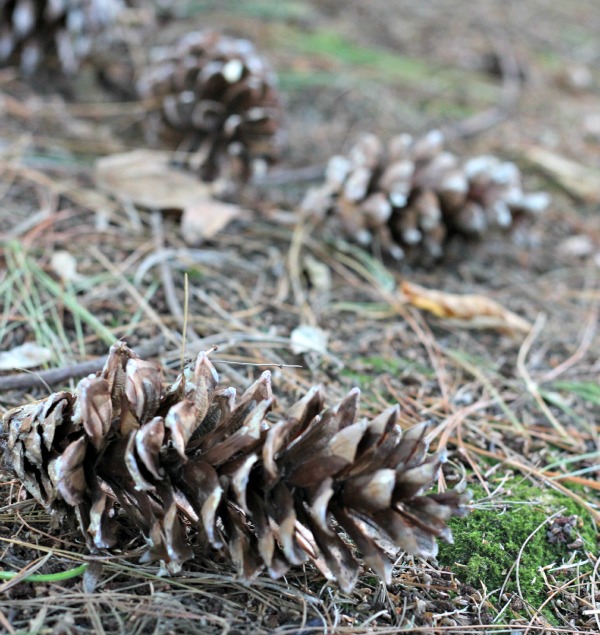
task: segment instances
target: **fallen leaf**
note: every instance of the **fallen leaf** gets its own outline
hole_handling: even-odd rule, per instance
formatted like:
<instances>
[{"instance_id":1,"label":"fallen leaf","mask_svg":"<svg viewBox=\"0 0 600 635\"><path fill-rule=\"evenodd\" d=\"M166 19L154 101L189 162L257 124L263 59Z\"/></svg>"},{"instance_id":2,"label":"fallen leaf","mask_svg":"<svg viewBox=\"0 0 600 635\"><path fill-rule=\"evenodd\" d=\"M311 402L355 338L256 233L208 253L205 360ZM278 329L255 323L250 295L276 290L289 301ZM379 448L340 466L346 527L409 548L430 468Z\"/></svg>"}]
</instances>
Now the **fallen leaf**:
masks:
<instances>
[{"instance_id":1,"label":"fallen leaf","mask_svg":"<svg viewBox=\"0 0 600 635\"><path fill-rule=\"evenodd\" d=\"M211 185L202 182L196 177L170 165L172 154L163 152L141 149L129 152L115 154L99 159L95 166L95 178L98 186L116 198L125 199L141 207L157 209L183 209L203 199L210 200L212 191Z\"/></svg>"},{"instance_id":2,"label":"fallen leaf","mask_svg":"<svg viewBox=\"0 0 600 635\"><path fill-rule=\"evenodd\" d=\"M292 352L297 355L305 353L315 352L323 354L327 354L327 348L328 336L326 332L320 328L308 325L300 325L292 331L290 338Z\"/></svg>"},{"instance_id":3,"label":"fallen leaf","mask_svg":"<svg viewBox=\"0 0 600 635\"><path fill-rule=\"evenodd\" d=\"M544 171L570 194L588 202L600 202L600 170L580 164L563 156L540 147L530 147L523 152L526 159Z\"/></svg>"},{"instance_id":4,"label":"fallen leaf","mask_svg":"<svg viewBox=\"0 0 600 635\"><path fill-rule=\"evenodd\" d=\"M52 358L53 354L51 350L45 347L39 345L34 342L27 342L8 351L0 353L0 371L5 371L19 369L25 369L37 367L48 361Z\"/></svg>"},{"instance_id":5,"label":"fallen leaf","mask_svg":"<svg viewBox=\"0 0 600 635\"><path fill-rule=\"evenodd\" d=\"M320 292L327 293L331 290L331 272L329 267L325 264L317 260L309 254L304 257L303 268L313 288Z\"/></svg>"},{"instance_id":6,"label":"fallen leaf","mask_svg":"<svg viewBox=\"0 0 600 635\"><path fill-rule=\"evenodd\" d=\"M214 200L200 200L184 208L181 220L181 228L182 236L185 242L193 246L200 244L203 240L210 239L233 220L239 218L251 218L251 212L237 205L224 203Z\"/></svg>"},{"instance_id":7,"label":"fallen leaf","mask_svg":"<svg viewBox=\"0 0 600 635\"><path fill-rule=\"evenodd\" d=\"M404 281L401 285L401 290L407 302L420 309L426 310L443 319L453 319L459 321L462 325L474 328L488 328L511 332L530 332L531 324L527 321L486 296L469 294L452 294L437 290L428 289L419 285Z\"/></svg>"},{"instance_id":8,"label":"fallen leaf","mask_svg":"<svg viewBox=\"0 0 600 635\"><path fill-rule=\"evenodd\" d=\"M50 261L50 265L54 272L64 281L76 282L82 279L82 277L77 271L77 264L73 255L66 251L58 250L53 253Z\"/></svg>"}]
</instances>

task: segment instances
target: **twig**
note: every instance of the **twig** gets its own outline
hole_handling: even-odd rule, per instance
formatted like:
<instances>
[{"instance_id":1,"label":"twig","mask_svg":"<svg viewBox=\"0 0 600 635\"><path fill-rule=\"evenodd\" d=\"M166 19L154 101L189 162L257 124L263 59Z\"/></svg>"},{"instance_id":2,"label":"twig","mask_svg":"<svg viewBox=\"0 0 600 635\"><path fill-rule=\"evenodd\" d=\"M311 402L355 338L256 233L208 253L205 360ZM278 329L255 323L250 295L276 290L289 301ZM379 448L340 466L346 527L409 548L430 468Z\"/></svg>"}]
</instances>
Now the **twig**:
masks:
<instances>
[{"instance_id":1,"label":"twig","mask_svg":"<svg viewBox=\"0 0 600 635\"><path fill-rule=\"evenodd\" d=\"M185 314L178 300L174 281L171 269L167 260L163 258L159 263L160 272L166 301L170 311L176 322L183 332L182 335L183 340L187 337L194 341L200 339L196 332L188 325L184 329L186 321ZM153 234L157 254L164 249L164 234L161 211L153 210L151 218Z\"/></svg>"},{"instance_id":2,"label":"twig","mask_svg":"<svg viewBox=\"0 0 600 635\"><path fill-rule=\"evenodd\" d=\"M518 354L517 361L517 369L524 381L527 389L533 397L548 420L558 433L565 439L570 439L570 435L564 427L553 414L539 392L537 383L534 382L526 366L526 358L536 338L542 331L545 325L546 319L545 314L539 314L533 328L524 340Z\"/></svg>"},{"instance_id":3,"label":"twig","mask_svg":"<svg viewBox=\"0 0 600 635\"><path fill-rule=\"evenodd\" d=\"M559 376L579 362L584 358L592 343L597 329L599 312L597 305L591 311L583 331L580 344L574 354L547 373L546 372L539 382L547 382L556 380Z\"/></svg>"},{"instance_id":4,"label":"twig","mask_svg":"<svg viewBox=\"0 0 600 635\"><path fill-rule=\"evenodd\" d=\"M11 576L7 581L0 586L0 593L3 593L13 586L19 583L28 577L45 564L50 559L53 554L51 550L47 554L36 561L31 563L19 572L13 572L16 574Z\"/></svg>"},{"instance_id":5,"label":"twig","mask_svg":"<svg viewBox=\"0 0 600 635\"><path fill-rule=\"evenodd\" d=\"M497 104L486 110L469 117L459 122L450 125L442 129L446 137L450 139L472 137L501 123L512 115L520 98L522 82L520 75L520 67L510 43L497 33L492 33L493 42L498 56L502 81L500 97Z\"/></svg>"},{"instance_id":6,"label":"twig","mask_svg":"<svg viewBox=\"0 0 600 635\"><path fill-rule=\"evenodd\" d=\"M0 392L11 390L24 390L41 386L62 384L72 378L80 377L97 372L103 368L107 356L78 363L68 366L35 373L13 374L0 377ZM164 337L160 335L135 348L137 353L141 358L151 357L162 351L164 344Z\"/></svg>"},{"instance_id":7,"label":"twig","mask_svg":"<svg viewBox=\"0 0 600 635\"><path fill-rule=\"evenodd\" d=\"M497 460L518 470L526 476L532 475L551 488L564 494L586 510L596 523L600 522L600 512L583 498L565 486L555 480L549 480L544 472L532 466L527 465L509 457L505 456L479 448L475 445L463 442L464 447L477 454ZM448 442L458 445L459 443L458 439L452 438ZM565 475L563 480L570 481L573 479ZM592 483L590 480L586 485Z\"/></svg>"},{"instance_id":8,"label":"twig","mask_svg":"<svg viewBox=\"0 0 600 635\"><path fill-rule=\"evenodd\" d=\"M600 565L600 558L597 558L596 561L591 579L592 589L591 597L592 601L593 611L594 617L599 629L600 629L600 613L597 607L596 598L597 597L596 590L596 581Z\"/></svg>"},{"instance_id":9,"label":"twig","mask_svg":"<svg viewBox=\"0 0 600 635\"><path fill-rule=\"evenodd\" d=\"M515 577L518 593L520 598L524 598L521 586L519 574L522 559L525 548L527 545L539 531L553 519L559 516L565 512L566 508L562 508L545 519L529 534L521 546L517 555L515 571ZM528 633L531 628L531 624L529 624L525 632Z\"/></svg>"},{"instance_id":10,"label":"twig","mask_svg":"<svg viewBox=\"0 0 600 635\"><path fill-rule=\"evenodd\" d=\"M180 342L169 329L165 325L161 317L156 310L152 308L136 287L127 280L119 268L114 265L100 250L92 244L89 249L90 253L116 278L120 281L123 286L146 314L161 330L165 338L178 346Z\"/></svg>"}]
</instances>

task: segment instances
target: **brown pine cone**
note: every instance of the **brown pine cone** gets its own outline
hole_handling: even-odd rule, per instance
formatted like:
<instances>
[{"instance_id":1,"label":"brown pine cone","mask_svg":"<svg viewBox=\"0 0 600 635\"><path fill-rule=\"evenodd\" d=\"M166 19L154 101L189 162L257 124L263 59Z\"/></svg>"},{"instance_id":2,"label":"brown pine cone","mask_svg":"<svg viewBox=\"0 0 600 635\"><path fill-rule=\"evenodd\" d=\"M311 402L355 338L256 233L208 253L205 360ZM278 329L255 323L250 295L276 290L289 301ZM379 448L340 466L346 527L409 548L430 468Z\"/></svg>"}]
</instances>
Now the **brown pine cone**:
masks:
<instances>
[{"instance_id":1,"label":"brown pine cone","mask_svg":"<svg viewBox=\"0 0 600 635\"><path fill-rule=\"evenodd\" d=\"M318 221L326 221L342 235L365 245L375 243L399 260L408 255L436 259L442 256L446 236L450 233L480 236L493 227L508 229L519 216L542 212L550 202L549 196L544 192L523 193L520 171L516 165L488 155L479 156L463 161L443 148L443 135L435 130L416 140L406 133L392 138L386 146L376 135L364 134L346 156L334 156L329 160L324 184L308 192L302 204L303 210Z\"/></svg>"},{"instance_id":2,"label":"brown pine cone","mask_svg":"<svg viewBox=\"0 0 600 635\"><path fill-rule=\"evenodd\" d=\"M76 394L64 392L8 412L2 421L8 436L5 460L33 497L61 516L75 516L91 550L115 546L119 533L140 533L149 545L143 561L161 560L174 570L193 555L192 545L226 549L245 580L252 580L264 567L273 578L283 576L290 566L312 559L346 591L353 588L360 568L348 538L358 547L366 563L389 583L392 569L381 544L425 557L437 554L436 537L448 541L453 537L445 522L453 515L464 513L463 496L455 491L422 495L435 481L445 456L443 449L427 457L427 424L420 424L403 433L397 424L398 408L393 406L370 421L358 416L359 389L353 389L336 407L325 409L322 387L314 387L284 414L272 412L274 401L267 371L237 399L234 388L218 389L218 375L205 353L169 387L163 391L161 370L157 363L142 361L122 343L113 346L103 371L80 381Z\"/></svg>"},{"instance_id":3,"label":"brown pine cone","mask_svg":"<svg viewBox=\"0 0 600 635\"><path fill-rule=\"evenodd\" d=\"M159 110L150 111L145 122L150 137L159 137L184 153L188 164L203 180L211 181L220 176L229 180L247 179L259 160L270 163L276 159L281 145L282 106L274 74L248 40L236 39L207 31L190 33L176 46L158 51L139 84L139 92L146 97L152 97Z\"/></svg>"},{"instance_id":4,"label":"brown pine cone","mask_svg":"<svg viewBox=\"0 0 600 635\"><path fill-rule=\"evenodd\" d=\"M19 62L24 74L31 74L42 64L57 58L61 68L67 74L73 73L78 69L80 62L90 54L95 36L105 30L125 5L124 0L3 0L0 4L0 64Z\"/></svg>"}]
</instances>

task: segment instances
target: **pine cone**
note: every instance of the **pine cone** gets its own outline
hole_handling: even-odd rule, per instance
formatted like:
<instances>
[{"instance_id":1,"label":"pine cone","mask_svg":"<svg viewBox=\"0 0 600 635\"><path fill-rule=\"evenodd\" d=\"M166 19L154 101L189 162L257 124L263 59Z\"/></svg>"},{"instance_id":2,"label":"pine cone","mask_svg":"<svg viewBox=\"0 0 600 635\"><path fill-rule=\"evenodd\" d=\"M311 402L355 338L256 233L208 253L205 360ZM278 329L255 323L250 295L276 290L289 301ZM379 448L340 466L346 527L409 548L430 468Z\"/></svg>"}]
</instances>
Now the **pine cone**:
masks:
<instances>
[{"instance_id":1,"label":"pine cone","mask_svg":"<svg viewBox=\"0 0 600 635\"><path fill-rule=\"evenodd\" d=\"M397 259L414 255L437 259L442 256L445 239L449 233L480 236L493 227L507 229L520 216L542 212L550 202L549 196L542 192L527 194L523 192L520 171L516 165L488 155L478 156L462 162L453 154L443 149L443 135L435 129L416 141L406 133L392 138L386 148L379 138L371 134L363 135L346 156L334 156L329 160L324 184L308 192L302 204L303 210L318 221L325 220L344 236L366 245L375 242Z\"/></svg>"},{"instance_id":2,"label":"pine cone","mask_svg":"<svg viewBox=\"0 0 600 635\"><path fill-rule=\"evenodd\" d=\"M80 381L76 394L61 391L44 400L8 411L3 420L8 437L5 460L33 497L58 515L75 515L91 550L115 546L118 534L129 531L143 535L149 547L142 561L162 560L174 571L193 554L192 546L225 547L245 580L251 580L265 567L274 578L310 558L327 565L324 569L348 592L356 582L359 566L347 541L340 537L341 529L354 541L368 565L389 583L392 570L381 543L423 556L436 556L436 537L450 542L452 535L445 521L464 511L462 495L454 491L423 496L422 491L434 483L445 454L441 451L427 457L426 423L402 433L397 423L398 407L391 407L372 420L358 417L359 389L353 389L337 406L325 410L322 388L314 387L284 415L268 415L275 404L267 371L237 399L234 388L217 389L218 375L205 353L166 390L162 389L161 368L155 363L141 360L123 344L113 346L103 371Z\"/></svg>"},{"instance_id":3,"label":"pine cone","mask_svg":"<svg viewBox=\"0 0 600 635\"><path fill-rule=\"evenodd\" d=\"M124 0L3 0L0 4L0 64L11 63L19 60L24 74L32 74L42 62L58 57L59 64L65 73L74 73L78 68L80 62L90 54L94 37L108 26L124 6Z\"/></svg>"},{"instance_id":4,"label":"pine cone","mask_svg":"<svg viewBox=\"0 0 600 635\"><path fill-rule=\"evenodd\" d=\"M156 58L140 80L139 91L143 96L156 98L160 109L149 114L145 122L150 136L160 137L189 156L186 163L206 181L211 181L220 176L230 180L248 179L258 160L273 162L280 151L282 109L274 75L249 41L223 36L214 32L192 32L174 47L157 51Z\"/></svg>"}]
</instances>

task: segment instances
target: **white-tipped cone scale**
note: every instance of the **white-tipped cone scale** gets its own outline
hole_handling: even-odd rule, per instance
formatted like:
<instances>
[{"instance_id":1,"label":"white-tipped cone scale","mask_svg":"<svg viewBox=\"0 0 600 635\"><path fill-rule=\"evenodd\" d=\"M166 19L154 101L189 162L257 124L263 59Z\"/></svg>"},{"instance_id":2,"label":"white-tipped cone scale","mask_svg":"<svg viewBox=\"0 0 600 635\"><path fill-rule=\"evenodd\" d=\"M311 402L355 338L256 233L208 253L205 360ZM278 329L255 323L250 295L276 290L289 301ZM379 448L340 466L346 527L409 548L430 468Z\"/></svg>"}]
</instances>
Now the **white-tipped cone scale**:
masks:
<instances>
[{"instance_id":1,"label":"white-tipped cone scale","mask_svg":"<svg viewBox=\"0 0 600 635\"><path fill-rule=\"evenodd\" d=\"M55 60L66 74L70 74L76 71L81 61L91 54L96 37L106 31L126 4L126 0L6 0L0 3L0 64L17 62L25 74L31 74L40 67L45 68Z\"/></svg>"},{"instance_id":2,"label":"white-tipped cone scale","mask_svg":"<svg viewBox=\"0 0 600 635\"><path fill-rule=\"evenodd\" d=\"M150 111L144 122L150 138L159 138L181 151L183 162L198 173L203 180L212 181L218 177L225 180L246 180L260 161L272 163L281 150L283 112L274 74L249 41L229 37L210 31L189 33L175 46L155 51L154 58L140 80L138 88L141 95L149 99Z\"/></svg>"},{"instance_id":3,"label":"white-tipped cone scale","mask_svg":"<svg viewBox=\"0 0 600 635\"><path fill-rule=\"evenodd\" d=\"M420 424L403 433L397 423L399 408L390 408L371 420L359 417L359 389L353 389L336 407L325 408L322 387L314 387L285 413L267 417L274 405L269 372L265 373L236 400L233 388L219 389L216 371L205 353L170 386L163 389L160 365L140 359L123 344L113 346L103 371L81 381L77 393L57 392L43 401L13 409L2 418L7 437L6 462L34 498L61 517L76 517L90 550L114 547L120 535L140 534L148 545L143 561L162 560L172 571L206 547L225 548L244 579L251 580L264 569L274 578L310 558L327 564L328 572L346 592L352 589L361 567L343 532L356 544L365 562L388 583L392 567L378 540L421 556L436 555L436 538L452 539L446 520L465 511L460 493L424 494L437 477L445 453L427 454L427 424Z\"/></svg>"},{"instance_id":4,"label":"white-tipped cone scale","mask_svg":"<svg viewBox=\"0 0 600 635\"><path fill-rule=\"evenodd\" d=\"M463 161L453 154L443 150L443 135L435 130L416 140L405 134L392 138L386 146L373 134L364 134L346 156L335 156L330 159L323 184L308 191L302 204L303 212L318 222L327 224L335 233L364 245L371 243L398 260L407 257L416 260L433 260L441 258L447 235L455 233L471 236L482 236L492 228L509 229L519 218L540 213L550 204L550 197L544 192L524 193L519 169L514 163L502 161L494 156L479 156Z\"/></svg>"}]
</instances>

